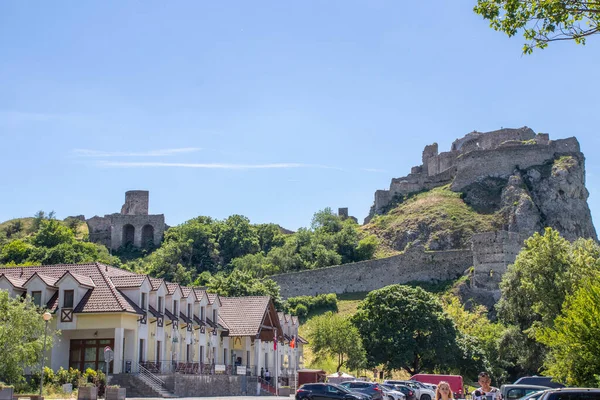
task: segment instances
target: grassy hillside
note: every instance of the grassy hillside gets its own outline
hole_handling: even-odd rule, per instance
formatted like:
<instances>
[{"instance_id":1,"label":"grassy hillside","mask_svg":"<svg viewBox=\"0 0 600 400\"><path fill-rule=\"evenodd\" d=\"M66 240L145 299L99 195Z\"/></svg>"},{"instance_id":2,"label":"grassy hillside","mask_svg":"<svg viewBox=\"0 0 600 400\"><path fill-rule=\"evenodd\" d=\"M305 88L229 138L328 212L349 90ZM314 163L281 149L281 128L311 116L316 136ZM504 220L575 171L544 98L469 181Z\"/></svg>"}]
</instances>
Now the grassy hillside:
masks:
<instances>
[{"instance_id":1,"label":"grassy hillside","mask_svg":"<svg viewBox=\"0 0 600 400\"><path fill-rule=\"evenodd\" d=\"M385 215L375 216L368 224L363 227L365 231L376 235L380 241L380 246L376 254L379 257L389 256L402 251L409 245L422 245L431 250L441 250L463 248L469 247L469 240L473 233L488 231L495 228L497 218L496 214L481 214L477 212L463 201L460 193L451 192L448 185L412 196L396 199L398 204Z\"/></svg>"}]
</instances>

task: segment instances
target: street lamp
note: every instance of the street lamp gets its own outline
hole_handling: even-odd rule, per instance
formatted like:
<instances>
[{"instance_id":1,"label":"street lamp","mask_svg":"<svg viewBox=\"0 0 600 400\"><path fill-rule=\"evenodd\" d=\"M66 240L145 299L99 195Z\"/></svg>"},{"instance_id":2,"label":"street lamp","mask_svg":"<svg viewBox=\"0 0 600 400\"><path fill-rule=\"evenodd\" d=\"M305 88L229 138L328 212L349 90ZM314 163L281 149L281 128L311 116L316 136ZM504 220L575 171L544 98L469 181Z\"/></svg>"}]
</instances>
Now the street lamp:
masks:
<instances>
[{"instance_id":1,"label":"street lamp","mask_svg":"<svg viewBox=\"0 0 600 400\"><path fill-rule=\"evenodd\" d=\"M45 329L44 336L43 349L41 359L41 365L40 386L40 394L38 395L42 396L43 388L44 363L44 359L46 348L46 342L47 334L48 322L51 320L52 316L50 312L46 311L42 316L42 317L45 322Z\"/></svg>"}]
</instances>

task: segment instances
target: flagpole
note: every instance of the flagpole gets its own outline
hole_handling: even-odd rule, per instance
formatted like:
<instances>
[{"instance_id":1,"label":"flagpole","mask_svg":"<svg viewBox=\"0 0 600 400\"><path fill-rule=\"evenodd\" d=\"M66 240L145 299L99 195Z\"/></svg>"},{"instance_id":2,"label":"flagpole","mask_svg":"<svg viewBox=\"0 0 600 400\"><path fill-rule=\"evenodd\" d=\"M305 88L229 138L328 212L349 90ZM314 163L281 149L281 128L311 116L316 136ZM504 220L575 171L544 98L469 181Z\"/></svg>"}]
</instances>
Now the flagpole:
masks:
<instances>
[{"instance_id":1,"label":"flagpole","mask_svg":"<svg viewBox=\"0 0 600 400\"><path fill-rule=\"evenodd\" d=\"M275 351L275 393L278 398L278 355L277 336L277 329L275 329L274 341Z\"/></svg>"}]
</instances>

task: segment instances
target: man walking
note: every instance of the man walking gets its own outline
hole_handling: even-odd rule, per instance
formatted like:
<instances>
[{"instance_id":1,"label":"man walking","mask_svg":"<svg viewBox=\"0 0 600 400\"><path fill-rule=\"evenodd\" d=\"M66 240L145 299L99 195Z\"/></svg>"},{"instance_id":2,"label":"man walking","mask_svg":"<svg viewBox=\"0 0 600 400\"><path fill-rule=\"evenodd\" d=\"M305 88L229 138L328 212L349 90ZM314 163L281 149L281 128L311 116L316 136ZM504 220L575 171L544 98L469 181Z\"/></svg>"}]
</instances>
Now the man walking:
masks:
<instances>
[{"instance_id":1,"label":"man walking","mask_svg":"<svg viewBox=\"0 0 600 400\"><path fill-rule=\"evenodd\" d=\"M487 372L481 372L478 376L478 382L481 387L473 392L472 400L501 400L501 393L499 389L491 386L491 378Z\"/></svg>"}]
</instances>

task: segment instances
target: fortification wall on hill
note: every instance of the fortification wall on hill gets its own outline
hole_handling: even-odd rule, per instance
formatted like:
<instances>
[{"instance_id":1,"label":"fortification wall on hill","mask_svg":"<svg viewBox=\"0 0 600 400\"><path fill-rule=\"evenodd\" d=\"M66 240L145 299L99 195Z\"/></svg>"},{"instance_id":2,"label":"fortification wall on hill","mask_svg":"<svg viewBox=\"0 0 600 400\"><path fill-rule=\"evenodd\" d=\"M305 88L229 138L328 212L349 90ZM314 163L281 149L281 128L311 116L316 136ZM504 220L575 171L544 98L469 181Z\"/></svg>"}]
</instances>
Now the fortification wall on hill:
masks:
<instances>
[{"instance_id":1,"label":"fortification wall on hill","mask_svg":"<svg viewBox=\"0 0 600 400\"><path fill-rule=\"evenodd\" d=\"M464 271L472 265L473 258L471 249L430 252L425 250L421 247L415 247L402 254L382 259L371 260L319 269L277 275L270 277L279 284L282 297L286 298L304 295L314 295L330 293L362 292L375 290L391 284L400 284L415 281L443 281L457 278L463 275Z\"/></svg>"},{"instance_id":2,"label":"fortification wall on hill","mask_svg":"<svg viewBox=\"0 0 600 400\"><path fill-rule=\"evenodd\" d=\"M576 138L570 138L551 141L547 145L538 144L502 147L491 150L475 151L461 155L458 159L456 175L451 187L452 191L460 191L465 187L479 180L483 177L509 177L516 168L525 169L537 165L541 165L558 155L576 153L580 152L579 144Z\"/></svg>"}]
</instances>

